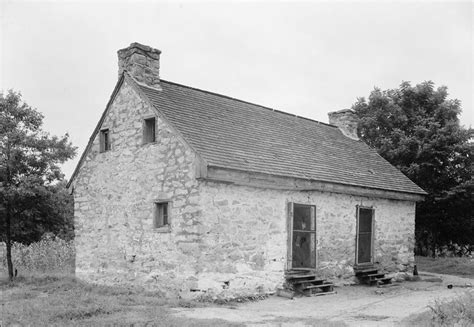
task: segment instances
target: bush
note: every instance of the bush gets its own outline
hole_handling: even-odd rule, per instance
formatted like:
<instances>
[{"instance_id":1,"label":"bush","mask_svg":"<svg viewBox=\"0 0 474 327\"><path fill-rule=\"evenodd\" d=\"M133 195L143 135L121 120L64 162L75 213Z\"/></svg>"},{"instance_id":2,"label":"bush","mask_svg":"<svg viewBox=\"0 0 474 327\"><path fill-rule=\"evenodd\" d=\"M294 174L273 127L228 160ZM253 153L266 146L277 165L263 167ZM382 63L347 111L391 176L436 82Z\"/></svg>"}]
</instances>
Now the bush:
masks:
<instances>
[{"instance_id":1,"label":"bush","mask_svg":"<svg viewBox=\"0 0 474 327\"><path fill-rule=\"evenodd\" d=\"M52 234L44 234L39 242L28 245L16 242L12 244L12 259L14 269L17 269L19 275L44 274L58 273L63 274L69 274L74 272L75 249L72 241L66 241L57 237ZM7 270L6 249L5 243L0 243L1 253L1 265L0 269L5 271Z\"/></svg>"}]
</instances>

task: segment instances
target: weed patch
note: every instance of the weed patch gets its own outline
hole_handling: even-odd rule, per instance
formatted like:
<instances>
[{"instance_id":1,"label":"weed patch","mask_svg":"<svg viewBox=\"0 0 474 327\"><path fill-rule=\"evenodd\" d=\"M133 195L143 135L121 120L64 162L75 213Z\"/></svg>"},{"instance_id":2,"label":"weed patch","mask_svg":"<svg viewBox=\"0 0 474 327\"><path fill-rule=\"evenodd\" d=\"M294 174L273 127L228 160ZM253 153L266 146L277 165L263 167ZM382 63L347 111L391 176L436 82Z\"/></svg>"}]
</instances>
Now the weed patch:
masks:
<instances>
[{"instance_id":1,"label":"weed patch","mask_svg":"<svg viewBox=\"0 0 474 327\"><path fill-rule=\"evenodd\" d=\"M449 302L436 301L433 306L429 306L432 316L432 321L436 324L442 326L452 326L456 325L461 326L470 326L474 325L474 295L471 293L467 293L462 297Z\"/></svg>"},{"instance_id":2,"label":"weed patch","mask_svg":"<svg viewBox=\"0 0 474 327\"><path fill-rule=\"evenodd\" d=\"M66 241L46 233L42 239L38 242L27 245L20 243L13 243L12 248L12 260L13 266L17 271L19 276L33 276L57 274L61 274L65 275L74 273L75 251L74 245L72 241ZM0 242L0 270L5 274L7 270L6 249L5 243Z\"/></svg>"},{"instance_id":3,"label":"weed patch","mask_svg":"<svg viewBox=\"0 0 474 327\"><path fill-rule=\"evenodd\" d=\"M105 314L109 314L113 312L108 310L107 310L99 306L93 306L89 307L84 307L72 309L69 309L64 312L59 313L55 314L52 318L54 320L73 320L75 321Z\"/></svg>"},{"instance_id":4,"label":"weed patch","mask_svg":"<svg viewBox=\"0 0 474 327\"><path fill-rule=\"evenodd\" d=\"M459 326L461 327L474 326L474 294L471 292L466 292L464 295L456 299L448 301L437 301L432 305L429 306L429 311L419 314L413 315L404 320L404 325L409 326L441 326L445 327L452 326Z\"/></svg>"}]
</instances>

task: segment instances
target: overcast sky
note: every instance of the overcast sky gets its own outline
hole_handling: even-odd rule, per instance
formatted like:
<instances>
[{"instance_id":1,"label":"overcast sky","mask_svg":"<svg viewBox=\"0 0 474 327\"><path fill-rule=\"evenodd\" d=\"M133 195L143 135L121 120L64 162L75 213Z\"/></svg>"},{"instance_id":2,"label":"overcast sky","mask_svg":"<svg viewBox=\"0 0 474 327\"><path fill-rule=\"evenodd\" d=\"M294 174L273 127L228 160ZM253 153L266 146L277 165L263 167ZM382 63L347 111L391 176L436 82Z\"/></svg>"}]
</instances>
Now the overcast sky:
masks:
<instances>
[{"instance_id":1,"label":"overcast sky","mask_svg":"<svg viewBox=\"0 0 474 327\"><path fill-rule=\"evenodd\" d=\"M25 101L45 115L45 130L57 135L69 133L73 143L80 148L77 158L64 165L66 176L70 176L108 100L117 80L117 50L137 41L161 50L161 77L171 81L219 93L321 121L327 122L327 112L350 107L358 97L367 97L375 85L383 89L395 88L403 81L410 81L414 84L430 79L438 86L447 85L451 98L462 100L461 124L474 127L473 87L473 2L338 2L334 3L324 2L237 2L222 4L207 2L72 2L13 2L0 0L0 90L20 90Z\"/></svg>"}]
</instances>

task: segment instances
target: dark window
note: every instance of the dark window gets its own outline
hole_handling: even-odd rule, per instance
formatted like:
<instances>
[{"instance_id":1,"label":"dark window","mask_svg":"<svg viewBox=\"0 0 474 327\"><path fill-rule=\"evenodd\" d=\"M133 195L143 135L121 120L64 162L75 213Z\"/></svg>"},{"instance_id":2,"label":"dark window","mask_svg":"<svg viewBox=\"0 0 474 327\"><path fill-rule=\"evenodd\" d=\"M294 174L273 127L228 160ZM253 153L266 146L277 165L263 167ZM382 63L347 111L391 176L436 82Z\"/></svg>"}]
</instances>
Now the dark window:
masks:
<instances>
[{"instance_id":1,"label":"dark window","mask_svg":"<svg viewBox=\"0 0 474 327\"><path fill-rule=\"evenodd\" d=\"M292 203L289 203L290 213L290 226L292 226L290 232L291 234L289 240L291 240L290 246L292 252L288 255L291 257L290 268L306 268L311 269L316 267L316 207L313 205L308 205Z\"/></svg>"},{"instance_id":2,"label":"dark window","mask_svg":"<svg viewBox=\"0 0 474 327\"><path fill-rule=\"evenodd\" d=\"M105 129L100 131L100 152L103 152L108 151L111 149L110 144L110 134L109 129Z\"/></svg>"},{"instance_id":3,"label":"dark window","mask_svg":"<svg viewBox=\"0 0 474 327\"><path fill-rule=\"evenodd\" d=\"M149 143L155 142L156 140L156 121L154 117L153 118L145 119L144 122L144 144Z\"/></svg>"},{"instance_id":4,"label":"dark window","mask_svg":"<svg viewBox=\"0 0 474 327\"><path fill-rule=\"evenodd\" d=\"M158 203L155 203L154 214L154 227L157 228L167 226L169 225L168 202L162 202Z\"/></svg>"},{"instance_id":5,"label":"dark window","mask_svg":"<svg viewBox=\"0 0 474 327\"><path fill-rule=\"evenodd\" d=\"M294 204L293 209L294 207L293 228L294 230L311 231L315 231L315 222L313 210L314 212L314 206L308 205Z\"/></svg>"}]
</instances>

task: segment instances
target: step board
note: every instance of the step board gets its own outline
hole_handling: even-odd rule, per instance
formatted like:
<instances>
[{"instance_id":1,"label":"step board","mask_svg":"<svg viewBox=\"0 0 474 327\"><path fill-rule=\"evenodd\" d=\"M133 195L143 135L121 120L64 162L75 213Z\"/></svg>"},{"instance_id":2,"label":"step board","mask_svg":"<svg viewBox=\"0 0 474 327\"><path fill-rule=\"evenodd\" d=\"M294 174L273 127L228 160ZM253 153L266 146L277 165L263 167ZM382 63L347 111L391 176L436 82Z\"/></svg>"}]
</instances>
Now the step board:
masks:
<instances>
[{"instance_id":1,"label":"step board","mask_svg":"<svg viewBox=\"0 0 474 327\"><path fill-rule=\"evenodd\" d=\"M316 285L312 285L306 286L301 289L305 290L306 289L325 288L331 287L331 289L334 285L331 283L326 283L328 284Z\"/></svg>"},{"instance_id":2,"label":"step board","mask_svg":"<svg viewBox=\"0 0 474 327\"><path fill-rule=\"evenodd\" d=\"M333 290L334 284L317 277L316 273L307 271L286 271L285 278L288 284L292 286L294 290L301 294L308 296L313 296L331 294L335 293Z\"/></svg>"},{"instance_id":3,"label":"step board","mask_svg":"<svg viewBox=\"0 0 474 327\"><path fill-rule=\"evenodd\" d=\"M372 269L359 270L355 270L355 275L358 276L363 275L374 274L378 273L378 270L374 268L370 268Z\"/></svg>"},{"instance_id":4,"label":"step board","mask_svg":"<svg viewBox=\"0 0 474 327\"><path fill-rule=\"evenodd\" d=\"M301 284L310 283L314 285L321 284L322 284L326 281L323 279L318 279L314 278L314 279L297 280L293 280L292 279L291 284L296 285Z\"/></svg>"},{"instance_id":5,"label":"step board","mask_svg":"<svg viewBox=\"0 0 474 327\"><path fill-rule=\"evenodd\" d=\"M297 279L312 278L316 278L316 275L314 274L288 274L284 277L288 280L289 279Z\"/></svg>"},{"instance_id":6,"label":"step board","mask_svg":"<svg viewBox=\"0 0 474 327\"><path fill-rule=\"evenodd\" d=\"M391 284L393 278L389 277L385 277L385 273L384 272L380 272L376 269L370 268L371 269L366 269L356 270L356 276L362 283L370 285L370 286L375 285L382 285Z\"/></svg>"}]
</instances>

